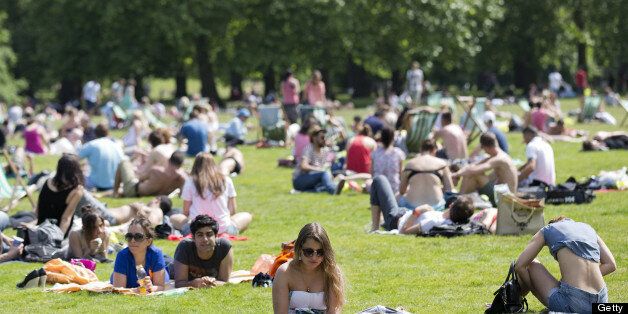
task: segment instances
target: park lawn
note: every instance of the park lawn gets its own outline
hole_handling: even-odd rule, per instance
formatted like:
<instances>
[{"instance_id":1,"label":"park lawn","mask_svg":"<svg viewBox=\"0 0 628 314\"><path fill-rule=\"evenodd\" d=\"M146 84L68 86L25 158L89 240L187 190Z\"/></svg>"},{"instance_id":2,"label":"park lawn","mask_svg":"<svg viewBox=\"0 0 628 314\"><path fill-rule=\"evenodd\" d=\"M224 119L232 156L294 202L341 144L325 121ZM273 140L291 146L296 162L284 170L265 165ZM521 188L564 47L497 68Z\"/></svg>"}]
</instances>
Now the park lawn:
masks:
<instances>
[{"instance_id":1,"label":"park lawn","mask_svg":"<svg viewBox=\"0 0 628 314\"><path fill-rule=\"evenodd\" d=\"M368 195L348 192L336 197L304 193L291 195L291 170L277 167L276 159L290 155L290 150L281 148L259 149L250 146L242 148L247 164L247 171L234 179L238 196L238 210L253 212L254 222L244 234L250 240L233 243L235 258L234 270L250 268L260 254L277 254L282 242L293 240L302 226L308 222L317 221L323 224L330 236L338 262L346 277L346 305L343 312L353 313L374 305L401 306L410 312L429 313L449 312L474 313L482 312L486 303L492 302L493 293L504 280L509 263L516 258L529 240L530 236L472 236L450 239L365 234L370 222ZM195 290L179 296L145 298L128 296L81 293L60 295L32 290L17 290L14 285L23 279L25 274L41 264L8 263L0 265L0 291L6 313L65 311L72 312L192 312L227 313L231 312L260 313L272 312L271 289L254 289L247 283L206 290ZM618 267L616 272L606 277L610 301L625 301L628 294L628 274L625 265L628 260L628 239L625 233L628 227L628 192L597 194L593 203L585 205L546 206L545 221L560 214L591 224L614 253ZM628 151L617 151L588 153L580 152L580 143L554 143L558 181L562 182L570 176L581 178L596 174L601 170L614 170L628 165ZM512 158L525 159L521 134L508 134ZM559 276L558 266L545 248L538 257L554 275ZM54 169L56 157L36 157L36 169ZM158 239L155 244L171 257L174 253L176 243ZM113 264L99 264L96 273L101 280L106 280L112 272ZM621 129L594 123L575 127L591 131ZM104 199L108 206L113 207L139 200L145 201L149 199ZM367 115L367 110L344 110L338 113L349 122L354 114ZM528 299L532 311L538 312L545 308L531 295ZM29 202L23 199L13 212L30 208ZM623 117L623 112L613 107L610 111L619 119ZM577 106L574 101L563 101L563 109ZM506 110L516 112L515 106L506 106ZM181 199L174 199L175 206L181 206ZM229 120L229 115L221 115L221 121Z\"/></svg>"}]
</instances>

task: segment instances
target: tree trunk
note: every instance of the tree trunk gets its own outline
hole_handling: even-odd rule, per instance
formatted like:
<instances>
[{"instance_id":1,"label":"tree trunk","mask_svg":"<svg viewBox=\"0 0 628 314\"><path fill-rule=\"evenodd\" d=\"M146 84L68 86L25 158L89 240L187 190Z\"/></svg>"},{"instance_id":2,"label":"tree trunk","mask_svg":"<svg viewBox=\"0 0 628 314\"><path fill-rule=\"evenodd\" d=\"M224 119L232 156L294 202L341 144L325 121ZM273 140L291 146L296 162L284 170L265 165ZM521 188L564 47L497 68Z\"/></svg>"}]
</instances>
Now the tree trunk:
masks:
<instances>
[{"instance_id":1,"label":"tree trunk","mask_svg":"<svg viewBox=\"0 0 628 314\"><path fill-rule=\"evenodd\" d=\"M391 75L392 90L396 95L400 95L404 90L404 82L403 78L402 71L398 69L393 69Z\"/></svg>"},{"instance_id":2,"label":"tree trunk","mask_svg":"<svg viewBox=\"0 0 628 314\"><path fill-rule=\"evenodd\" d=\"M371 90L371 82L365 69L360 65L356 64L353 60L351 56L349 56L348 61L348 67L347 71L348 77L348 83L349 87L353 88L353 92L352 97L359 98L366 97L370 96Z\"/></svg>"},{"instance_id":3,"label":"tree trunk","mask_svg":"<svg viewBox=\"0 0 628 314\"><path fill-rule=\"evenodd\" d=\"M68 102L81 99L81 94L82 90L81 85L81 80L74 78L62 78L61 82L61 86L58 92L58 98L57 96L59 102L62 106Z\"/></svg>"},{"instance_id":4,"label":"tree trunk","mask_svg":"<svg viewBox=\"0 0 628 314\"><path fill-rule=\"evenodd\" d=\"M201 83L201 96L210 98L210 102L215 102L222 108L224 108L225 104L220 98L217 91L213 69L213 66L209 58L209 52L208 35L199 35L196 39L196 52L199 75Z\"/></svg>"},{"instance_id":5,"label":"tree trunk","mask_svg":"<svg viewBox=\"0 0 628 314\"><path fill-rule=\"evenodd\" d=\"M266 97L269 93L273 92L276 92L276 76L273 65L271 63L267 68L263 75L264 87L264 94Z\"/></svg>"},{"instance_id":6,"label":"tree trunk","mask_svg":"<svg viewBox=\"0 0 628 314\"><path fill-rule=\"evenodd\" d=\"M180 64L175 75L176 88L175 93L175 98L179 98L187 95L187 76L185 72L184 67L182 64Z\"/></svg>"},{"instance_id":7,"label":"tree trunk","mask_svg":"<svg viewBox=\"0 0 628 314\"><path fill-rule=\"evenodd\" d=\"M234 70L233 69L230 73L230 83L231 87L230 94L230 100L234 101L241 100L242 98L242 82L243 78L241 74Z\"/></svg>"},{"instance_id":8,"label":"tree trunk","mask_svg":"<svg viewBox=\"0 0 628 314\"><path fill-rule=\"evenodd\" d=\"M139 102L141 102L142 97L146 96L147 92L145 89L144 83L143 76L139 75L137 75L135 79L136 80L135 93L135 99Z\"/></svg>"},{"instance_id":9,"label":"tree trunk","mask_svg":"<svg viewBox=\"0 0 628 314\"><path fill-rule=\"evenodd\" d=\"M580 34L580 38L577 44L577 57L578 67L586 69L587 65L586 56L586 44L584 41L585 26L585 22L582 9L582 5L581 1L576 1L575 6L573 13L574 22Z\"/></svg>"}]
</instances>

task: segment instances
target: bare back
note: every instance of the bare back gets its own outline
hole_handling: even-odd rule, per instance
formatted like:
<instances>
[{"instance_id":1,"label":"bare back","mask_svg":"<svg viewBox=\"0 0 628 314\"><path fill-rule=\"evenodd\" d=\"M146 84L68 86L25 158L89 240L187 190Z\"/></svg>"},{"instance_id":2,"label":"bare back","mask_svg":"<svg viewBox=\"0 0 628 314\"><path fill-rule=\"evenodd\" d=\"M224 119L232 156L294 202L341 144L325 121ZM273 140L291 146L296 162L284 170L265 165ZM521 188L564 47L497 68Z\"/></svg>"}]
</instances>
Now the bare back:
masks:
<instances>
[{"instance_id":1,"label":"bare back","mask_svg":"<svg viewBox=\"0 0 628 314\"><path fill-rule=\"evenodd\" d=\"M186 176L184 170L165 167L156 166L151 169L147 179L139 183L138 190L138 194L143 196L148 195L168 195L178 188L182 187L185 181Z\"/></svg>"},{"instance_id":2,"label":"bare back","mask_svg":"<svg viewBox=\"0 0 628 314\"><path fill-rule=\"evenodd\" d=\"M488 161L494 171L494 174L496 178L496 184L507 184L511 192L512 191L516 191L518 183L517 175L517 170L512 161L510 157L504 152L500 150L496 156L491 157Z\"/></svg>"},{"instance_id":3,"label":"bare back","mask_svg":"<svg viewBox=\"0 0 628 314\"><path fill-rule=\"evenodd\" d=\"M442 138L443 142L443 145L449 159L465 159L468 155L466 137L463 130L458 125L454 124L450 124L443 127L437 134L438 137Z\"/></svg>"},{"instance_id":4,"label":"bare back","mask_svg":"<svg viewBox=\"0 0 628 314\"><path fill-rule=\"evenodd\" d=\"M408 162L403 172L403 181L407 182L407 188L405 194L406 199L411 203L417 205L421 205L426 204L431 205L435 205L443 200L443 188L446 180L452 181L447 167L448 163L444 160L430 155L419 155ZM435 172L440 174L443 180L434 173L429 172ZM408 170L412 170L419 173L412 175L412 171Z\"/></svg>"},{"instance_id":5,"label":"bare back","mask_svg":"<svg viewBox=\"0 0 628 314\"><path fill-rule=\"evenodd\" d=\"M596 262L582 258L576 255L568 248L564 247L557 252L557 259L559 263L561 274L561 281L562 281L574 287L593 293L598 293L605 285L605 283L600 270L600 264Z\"/></svg>"}]
</instances>

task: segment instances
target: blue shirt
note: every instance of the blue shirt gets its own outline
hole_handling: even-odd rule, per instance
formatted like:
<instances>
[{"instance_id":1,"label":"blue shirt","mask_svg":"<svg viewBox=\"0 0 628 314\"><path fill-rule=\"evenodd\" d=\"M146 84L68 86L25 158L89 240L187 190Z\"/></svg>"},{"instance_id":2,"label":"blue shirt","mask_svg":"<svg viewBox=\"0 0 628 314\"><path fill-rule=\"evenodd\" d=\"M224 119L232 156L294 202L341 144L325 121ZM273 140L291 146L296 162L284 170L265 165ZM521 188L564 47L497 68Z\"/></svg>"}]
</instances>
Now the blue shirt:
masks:
<instances>
[{"instance_id":1,"label":"blue shirt","mask_svg":"<svg viewBox=\"0 0 628 314\"><path fill-rule=\"evenodd\" d=\"M230 121L230 122L227 129L226 128L225 134L244 141L247 131L246 127L244 123L240 118L236 117Z\"/></svg>"},{"instance_id":2,"label":"blue shirt","mask_svg":"<svg viewBox=\"0 0 628 314\"><path fill-rule=\"evenodd\" d=\"M114 273L126 275L126 288L134 288L139 287L136 271L136 264L133 256L128 247L119 252L116 257L114 267ZM152 274L161 270L164 270L166 266L164 260L162 251L153 245L150 245L147 249L144 268L148 275L150 275L153 282ZM166 270L165 279L166 282L170 279ZM113 273L110 280L113 284Z\"/></svg>"},{"instance_id":3,"label":"blue shirt","mask_svg":"<svg viewBox=\"0 0 628 314\"><path fill-rule=\"evenodd\" d=\"M372 133L372 134L376 134L378 132L382 129L384 125L383 123L378 117L374 116L368 116L364 121L364 123L369 125L371 127Z\"/></svg>"},{"instance_id":4,"label":"blue shirt","mask_svg":"<svg viewBox=\"0 0 628 314\"><path fill-rule=\"evenodd\" d=\"M79 158L87 158L90 168L90 172L88 179L89 185L103 189L109 189L113 187L116 171L119 164L122 160L124 156L122 150L111 138L103 137L91 141L85 144L78 152Z\"/></svg>"},{"instance_id":5,"label":"blue shirt","mask_svg":"<svg viewBox=\"0 0 628 314\"><path fill-rule=\"evenodd\" d=\"M507 139L503 132L493 125L492 127L488 129L488 132L490 132L494 134L501 150L507 153L509 152L509 148L508 144Z\"/></svg>"},{"instance_id":6,"label":"blue shirt","mask_svg":"<svg viewBox=\"0 0 628 314\"><path fill-rule=\"evenodd\" d=\"M556 260L557 253L561 248L566 247L572 251L576 255L582 258L600 263L600 248L598 242L598 237L595 231L590 225L583 223L574 221L570 219L565 219L561 221L547 225L541 229L546 243L552 255Z\"/></svg>"},{"instance_id":7,"label":"blue shirt","mask_svg":"<svg viewBox=\"0 0 628 314\"><path fill-rule=\"evenodd\" d=\"M181 134L187 139L188 143L187 142L188 147L186 152L188 156L194 156L199 153L208 151L207 142L208 144L208 132L206 124L200 120L196 119L192 119L187 122L182 126L181 130Z\"/></svg>"}]
</instances>

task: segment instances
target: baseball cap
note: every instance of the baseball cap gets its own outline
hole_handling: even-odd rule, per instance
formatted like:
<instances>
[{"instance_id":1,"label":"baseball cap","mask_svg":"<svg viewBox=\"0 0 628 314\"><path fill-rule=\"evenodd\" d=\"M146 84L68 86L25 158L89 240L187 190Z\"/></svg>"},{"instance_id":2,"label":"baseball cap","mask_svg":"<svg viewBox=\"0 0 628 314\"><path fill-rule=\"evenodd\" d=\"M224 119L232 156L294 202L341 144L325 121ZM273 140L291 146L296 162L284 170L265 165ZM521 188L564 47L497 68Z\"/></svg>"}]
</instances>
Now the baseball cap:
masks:
<instances>
[{"instance_id":1,"label":"baseball cap","mask_svg":"<svg viewBox=\"0 0 628 314\"><path fill-rule=\"evenodd\" d=\"M237 111L237 116L240 117L250 117L250 112L249 110L245 108L242 108Z\"/></svg>"}]
</instances>

